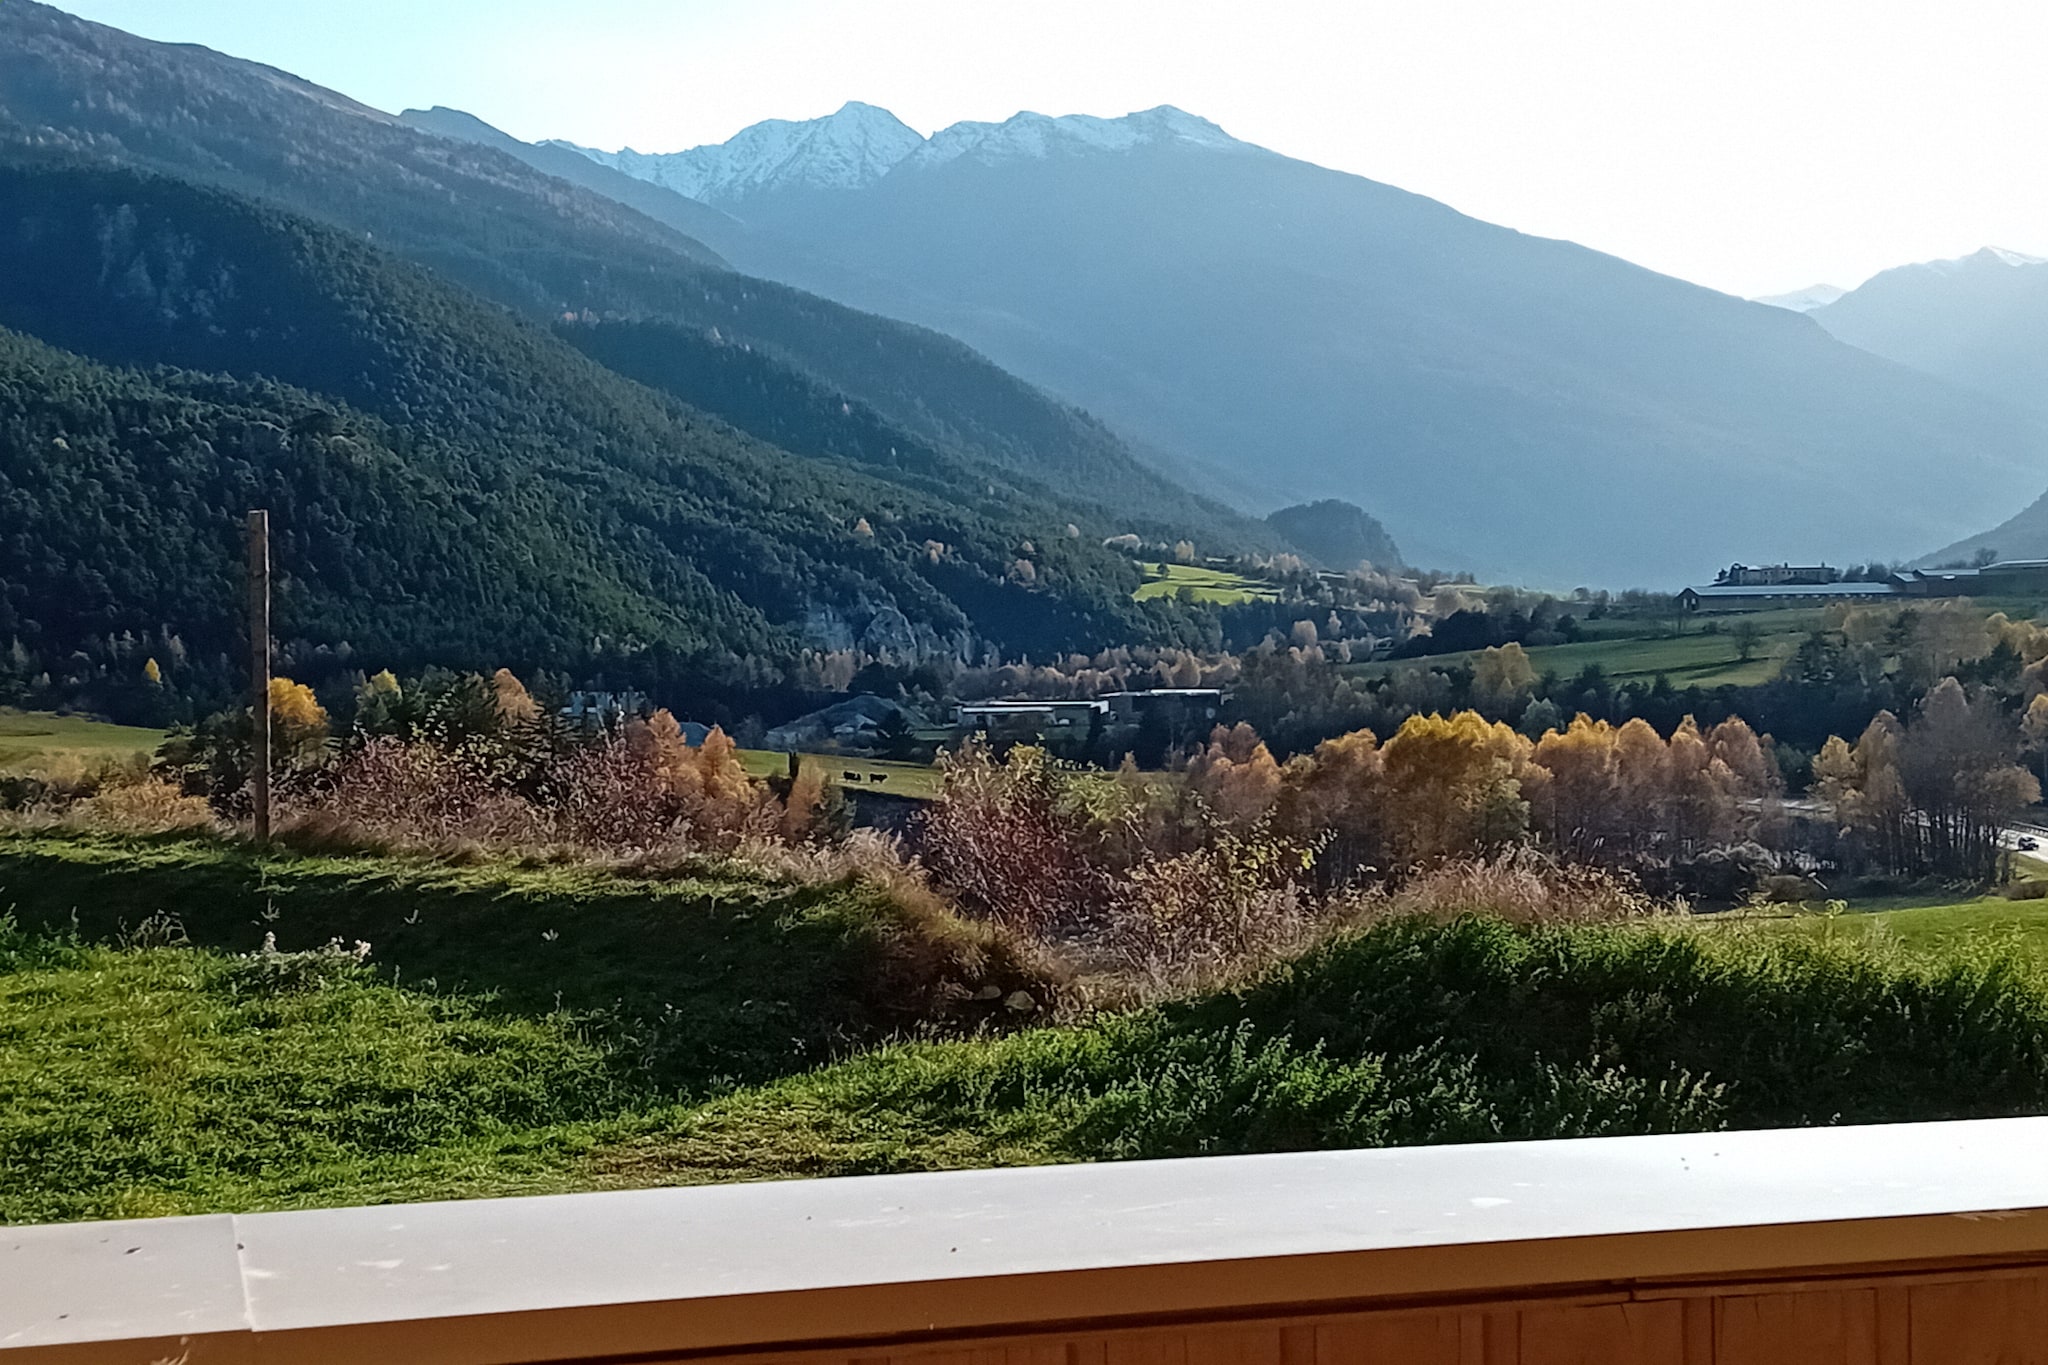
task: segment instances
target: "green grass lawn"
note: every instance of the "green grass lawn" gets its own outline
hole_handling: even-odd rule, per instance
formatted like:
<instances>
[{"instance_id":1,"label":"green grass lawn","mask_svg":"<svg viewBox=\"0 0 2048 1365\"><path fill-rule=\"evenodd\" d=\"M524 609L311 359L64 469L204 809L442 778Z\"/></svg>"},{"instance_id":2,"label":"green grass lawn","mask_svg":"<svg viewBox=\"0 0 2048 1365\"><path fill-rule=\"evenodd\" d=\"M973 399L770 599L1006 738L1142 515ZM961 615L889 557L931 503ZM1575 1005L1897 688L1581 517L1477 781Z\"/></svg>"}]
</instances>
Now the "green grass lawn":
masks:
<instances>
[{"instance_id":1,"label":"green grass lawn","mask_svg":"<svg viewBox=\"0 0 2048 1365\"><path fill-rule=\"evenodd\" d=\"M799 756L806 767L818 767L830 781L842 787L920 799L931 799L938 794L943 775L936 765L836 755L804 754ZM737 757L749 775L760 778L787 774L789 755L780 751L740 750ZM885 780L876 783L877 775Z\"/></svg>"},{"instance_id":2,"label":"green grass lawn","mask_svg":"<svg viewBox=\"0 0 2048 1365\"><path fill-rule=\"evenodd\" d=\"M67 758L75 758L89 766L97 762L124 758L137 753L153 754L166 737L162 731L115 725L82 717L0 708L0 772L24 771Z\"/></svg>"},{"instance_id":3,"label":"green grass lawn","mask_svg":"<svg viewBox=\"0 0 2048 1365\"><path fill-rule=\"evenodd\" d=\"M0 906L24 931L80 933L91 944L128 943L158 915L174 920L180 940L226 953L248 953L272 935L285 951L367 940L378 972L398 984L494 1002L494 1008L533 1017L566 1010L630 1055L653 1084L687 1088L783 1074L932 1018L943 994L995 984L1005 992L1036 983L998 946L903 910L878 891L841 884L800 885L716 861L654 877L629 877L582 866L451 865L424 859L263 852L212 837L155 838L0 832Z\"/></svg>"},{"instance_id":4,"label":"green grass lawn","mask_svg":"<svg viewBox=\"0 0 2048 1365\"><path fill-rule=\"evenodd\" d=\"M2037 971L2048 982L2048 900L2010 900L1993 895L1958 899L1937 894L1913 897L1879 898L1850 902L1846 913L1830 915L1822 905L1742 912L1739 920L1804 939L1891 946L1934 960L1965 960L2002 955Z\"/></svg>"},{"instance_id":5,"label":"green grass lawn","mask_svg":"<svg viewBox=\"0 0 2048 1365\"><path fill-rule=\"evenodd\" d=\"M0 932L0 1222L248 1209L1019 1163L2002 1114L2048 1111L2048 973L1980 932L2042 934L2041 903L1912 907L1834 919L1520 929L1494 921L1392 922L1344 935L1235 989L1013 1033L948 1010L1029 981L987 939L918 919L851 886L796 887L728 868L652 881L569 867L453 867L410 859L266 854L207 840L128 841L58 834L0 836L0 900L17 914ZM369 961L312 951L332 937L371 941Z\"/></svg>"},{"instance_id":6,"label":"green grass lawn","mask_svg":"<svg viewBox=\"0 0 2048 1365\"><path fill-rule=\"evenodd\" d=\"M1227 571L1196 565L1167 563L1159 565L1140 565L1148 572L1148 580L1133 594L1139 600L1177 595L1182 588L1190 589L1198 601L1226 605L1253 600L1278 601L1280 595L1277 588L1265 582ZM1166 575L1162 578L1149 577L1162 569Z\"/></svg>"}]
</instances>

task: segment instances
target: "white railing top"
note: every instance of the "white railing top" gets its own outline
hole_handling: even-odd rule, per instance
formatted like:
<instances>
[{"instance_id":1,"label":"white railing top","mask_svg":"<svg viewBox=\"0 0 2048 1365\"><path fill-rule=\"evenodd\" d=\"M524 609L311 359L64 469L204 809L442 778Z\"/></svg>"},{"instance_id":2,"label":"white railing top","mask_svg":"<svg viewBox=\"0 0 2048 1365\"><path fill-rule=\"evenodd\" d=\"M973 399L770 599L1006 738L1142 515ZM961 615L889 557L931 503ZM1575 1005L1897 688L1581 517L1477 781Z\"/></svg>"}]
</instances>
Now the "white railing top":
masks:
<instances>
[{"instance_id":1,"label":"white railing top","mask_svg":"<svg viewBox=\"0 0 2048 1365\"><path fill-rule=\"evenodd\" d=\"M34 1359L150 1361L142 1346L164 1345L163 1359L336 1361L380 1358L446 1365L956 1333L1043 1322L1273 1311L1293 1305L1492 1293L1690 1276L1750 1277L1797 1269L1960 1258L2048 1256L2048 1117L1973 1122L1395 1149L944 1173L0 1229L0 1347Z\"/></svg>"}]
</instances>

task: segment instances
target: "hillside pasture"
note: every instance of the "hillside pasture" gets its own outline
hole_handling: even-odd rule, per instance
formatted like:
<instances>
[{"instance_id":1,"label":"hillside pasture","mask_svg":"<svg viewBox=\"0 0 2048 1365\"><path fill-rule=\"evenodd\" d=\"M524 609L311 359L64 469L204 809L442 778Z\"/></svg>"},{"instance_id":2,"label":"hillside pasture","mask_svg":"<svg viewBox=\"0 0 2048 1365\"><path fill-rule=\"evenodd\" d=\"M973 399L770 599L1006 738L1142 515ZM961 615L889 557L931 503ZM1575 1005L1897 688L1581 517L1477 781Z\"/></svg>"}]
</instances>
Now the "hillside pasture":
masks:
<instances>
[{"instance_id":1,"label":"hillside pasture","mask_svg":"<svg viewBox=\"0 0 2048 1365\"><path fill-rule=\"evenodd\" d=\"M163 731L108 723L78 716L0 708L0 772L24 772L73 760L88 768L98 763L126 759L138 754L153 754L166 737Z\"/></svg>"},{"instance_id":2,"label":"hillside pasture","mask_svg":"<svg viewBox=\"0 0 2048 1365\"><path fill-rule=\"evenodd\" d=\"M1786 607L1749 611L1717 611L1695 616L1619 614L1578 622L1582 639L1564 644L1525 647L1537 674L1551 672L1568 679L1595 664L1614 682L1645 681L1663 675L1676 687L1754 686L1774 679L1805 638L1828 627L1827 607ZM1986 617L2000 611L2015 619L2033 619L2042 613L2045 603L2039 598L1922 599L1899 598L1870 604L1891 611L1938 609L1943 602L1962 600ZM1462 651L1395 660L1377 660L1350 667L1352 676L1379 677L1398 669L1473 665L1480 651ZM1744 661L1734 632L1745 622L1757 631L1750 660Z\"/></svg>"},{"instance_id":3,"label":"hillside pasture","mask_svg":"<svg viewBox=\"0 0 2048 1365\"><path fill-rule=\"evenodd\" d=\"M1686 619L1681 630L1673 630L1673 619L1609 618L1581 623L1584 639L1564 644L1527 647L1528 657L1539 675L1550 672L1569 679L1595 664L1617 683L1666 676L1675 687L1752 686L1774 678L1802 640L1825 625L1824 611L1808 608ZM1392 670L1473 665L1480 651L1463 651L1396 660L1380 660L1353 666L1355 676L1385 676ZM1759 631L1749 660L1744 661L1733 631L1738 620L1752 621Z\"/></svg>"},{"instance_id":4,"label":"hillside pasture","mask_svg":"<svg viewBox=\"0 0 2048 1365\"><path fill-rule=\"evenodd\" d=\"M803 767L821 770L829 783L847 789L924 800L937 796L944 775L936 765L844 755L807 753L799 755ZM737 756L747 774L758 779L787 775L789 753L766 750L739 750Z\"/></svg>"},{"instance_id":5,"label":"hillside pasture","mask_svg":"<svg viewBox=\"0 0 2048 1365\"><path fill-rule=\"evenodd\" d=\"M1183 588L1189 590L1197 601L1219 605L1230 605L1253 600L1278 601L1281 593L1274 585L1233 572L1201 565L1164 563L1140 565L1147 572L1147 581L1133 593L1138 600L1177 596Z\"/></svg>"}]
</instances>

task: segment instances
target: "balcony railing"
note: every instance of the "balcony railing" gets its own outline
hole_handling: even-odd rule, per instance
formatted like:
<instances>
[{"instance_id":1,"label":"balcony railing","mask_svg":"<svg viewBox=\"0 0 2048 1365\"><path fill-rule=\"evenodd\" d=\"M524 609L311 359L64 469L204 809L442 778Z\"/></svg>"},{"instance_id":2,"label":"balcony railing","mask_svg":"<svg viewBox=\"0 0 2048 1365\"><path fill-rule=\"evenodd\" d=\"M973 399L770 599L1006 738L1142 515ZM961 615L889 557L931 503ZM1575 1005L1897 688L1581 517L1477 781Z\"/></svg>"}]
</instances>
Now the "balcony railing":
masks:
<instances>
[{"instance_id":1,"label":"balcony railing","mask_svg":"<svg viewBox=\"0 0 2048 1365\"><path fill-rule=\"evenodd\" d=\"M1699 1365L1968 1365L2048 1360L2048 1118L1165 1161L0 1229L0 1363L390 1362L417 1365L698 1360L814 1365Z\"/></svg>"}]
</instances>

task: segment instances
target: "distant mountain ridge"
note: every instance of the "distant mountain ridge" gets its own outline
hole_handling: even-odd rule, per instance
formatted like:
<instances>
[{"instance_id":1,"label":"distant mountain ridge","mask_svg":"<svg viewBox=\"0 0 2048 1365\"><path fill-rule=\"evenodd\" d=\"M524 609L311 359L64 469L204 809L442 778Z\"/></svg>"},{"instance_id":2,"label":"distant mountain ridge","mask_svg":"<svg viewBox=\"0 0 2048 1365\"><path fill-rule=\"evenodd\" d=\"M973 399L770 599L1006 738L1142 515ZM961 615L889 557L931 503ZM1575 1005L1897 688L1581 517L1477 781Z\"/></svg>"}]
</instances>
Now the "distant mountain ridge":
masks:
<instances>
[{"instance_id":1,"label":"distant mountain ridge","mask_svg":"<svg viewBox=\"0 0 2048 1365\"><path fill-rule=\"evenodd\" d=\"M537 145L571 150L606 166L708 204L731 204L764 192L796 189L853 190L871 185L901 165L932 166L964 158L989 163L1012 156L1039 157L1066 152L1115 151L1174 140L1207 147L1262 151L1228 136L1215 124L1168 105L1114 119L1080 115L1053 117L1024 111L1000 123L962 121L925 138L885 109L853 100L831 115L804 121L770 119L749 126L725 142L669 153L609 152L554 139Z\"/></svg>"},{"instance_id":2,"label":"distant mountain ridge","mask_svg":"<svg viewBox=\"0 0 2048 1365\"><path fill-rule=\"evenodd\" d=\"M540 144L571 149L594 160L695 199L710 202L740 197L763 186L800 184L820 188L856 188L878 178L923 144L925 139L884 109L851 101L831 116L807 121L769 120L751 125L727 141L669 154L645 154L629 148L612 153L558 141Z\"/></svg>"},{"instance_id":3,"label":"distant mountain ridge","mask_svg":"<svg viewBox=\"0 0 2048 1365\"><path fill-rule=\"evenodd\" d=\"M2009 249L1986 247L1961 257L1912 264L1884 271L1835 302L1813 312L1814 319L1843 341L2030 411L2048 415L2048 260ZM1988 551L2002 558L2048 558L2048 496L2042 496L1987 531L1958 540L1925 557L1924 563L1948 563ZM2045 482L2038 475L2012 489L2015 503Z\"/></svg>"},{"instance_id":4,"label":"distant mountain ridge","mask_svg":"<svg viewBox=\"0 0 2048 1365\"><path fill-rule=\"evenodd\" d=\"M1402 555L1391 537L1377 520L1357 506L1338 500L1325 500L1314 503L1292 506L1272 513L1266 519L1324 568L1345 573L1367 564L1382 570L1399 570L1403 565Z\"/></svg>"},{"instance_id":5,"label":"distant mountain ridge","mask_svg":"<svg viewBox=\"0 0 2048 1365\"><path fill-rule=\"evenodd\" d=\"M1421 196L1254 147L1170 107L1118 119L1019 117L946 130L905 154L902 136L852 183L825 184L793 165L714 200L739 226L705 240L740 269L960 336L1004 366L1102 417L1136 448L1171 452L1210 476L1206 489L1253 513L1334 497L1372 508L1415 560L1550 586L1672 586L1734 556L1900 557L1926 551L2009 513L2013 491L2048 479L2048 427L2036 416L1841 343L1808 318L1678 281L1584 248L1487 224Z\"/></svg>"},{"instance_id":6,"label":"distant mountain ridge","mask_svg":"<svg viewBox=\"0 0 2048 1365\"><path fill-rule=\"evenodd\" d=\"M1842 297L1847 291L1841 287L1830 284L1822 283L1786 293L1755 297L1752 301L1797 312L1807 313L1830 304Z\"/></svg>"},{"instance_id":7,"label":"distant mountain ridge","mask_svg":"<svg viewBox=\"0 0 2048 1365\"><path fill-rule=\"evenodd\" d=\"M2009 249L1986 247L1962 257L1911 264L1885 271L1810 314L1830 333L1849 344L1955 383L1991 394L2022 407L2048 413L2048 260Z\"/></svg>"}]
</instances>

